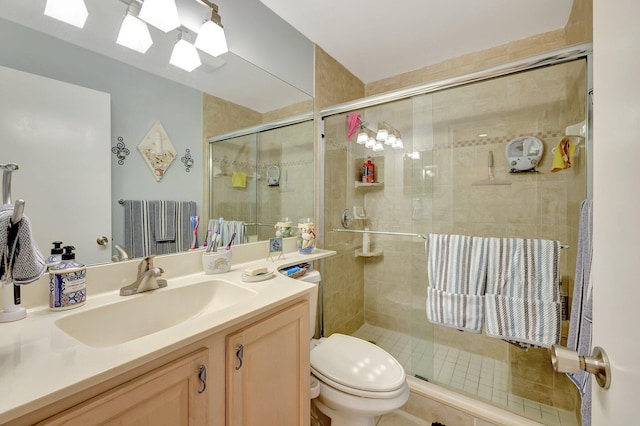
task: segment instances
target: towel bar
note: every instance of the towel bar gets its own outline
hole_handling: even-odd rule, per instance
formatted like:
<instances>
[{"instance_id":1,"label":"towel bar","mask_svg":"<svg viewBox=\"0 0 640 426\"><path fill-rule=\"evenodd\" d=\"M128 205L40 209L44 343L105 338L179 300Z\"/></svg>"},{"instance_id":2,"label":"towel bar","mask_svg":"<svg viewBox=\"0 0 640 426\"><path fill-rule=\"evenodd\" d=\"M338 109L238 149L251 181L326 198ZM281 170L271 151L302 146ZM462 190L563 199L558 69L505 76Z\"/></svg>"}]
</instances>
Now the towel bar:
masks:
<instances>
[{"instance_id":1,"label":"towel bar","mask_svg":"<svg viewBox=\"0 0 640 426\"><path fill-rule=\"evenodd\" d=\"M384 235L407 236L419 237L426 240L427 236L425 234L409 233L400 232L384 231L360 230L344 229L333 228L332 232L341 232L358 233L379 234ZM571 246L562 244L560 246L561 249L567 249Z\"/></svg>"}]
</instances>

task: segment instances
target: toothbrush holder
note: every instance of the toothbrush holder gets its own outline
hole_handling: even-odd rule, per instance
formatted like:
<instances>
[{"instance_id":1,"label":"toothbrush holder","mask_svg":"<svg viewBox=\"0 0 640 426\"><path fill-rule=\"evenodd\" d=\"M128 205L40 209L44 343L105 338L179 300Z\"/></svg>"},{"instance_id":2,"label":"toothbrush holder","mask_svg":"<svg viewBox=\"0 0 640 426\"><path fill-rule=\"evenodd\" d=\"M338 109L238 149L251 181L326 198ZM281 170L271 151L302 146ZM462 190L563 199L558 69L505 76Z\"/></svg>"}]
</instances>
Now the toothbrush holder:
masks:
<instances>
[{"instance_id":1,"label":"toothbrush holder","mask_svg":"<svg viewBox=\"0 0 640 426\"><path fill-rule=\"evenodd\" d=\"M215 252L204 252L202 256L202 261L203 269L206 274L215 274L227 272L231 269L232 251L222 248Z\"/></svg>"}]
</instances>

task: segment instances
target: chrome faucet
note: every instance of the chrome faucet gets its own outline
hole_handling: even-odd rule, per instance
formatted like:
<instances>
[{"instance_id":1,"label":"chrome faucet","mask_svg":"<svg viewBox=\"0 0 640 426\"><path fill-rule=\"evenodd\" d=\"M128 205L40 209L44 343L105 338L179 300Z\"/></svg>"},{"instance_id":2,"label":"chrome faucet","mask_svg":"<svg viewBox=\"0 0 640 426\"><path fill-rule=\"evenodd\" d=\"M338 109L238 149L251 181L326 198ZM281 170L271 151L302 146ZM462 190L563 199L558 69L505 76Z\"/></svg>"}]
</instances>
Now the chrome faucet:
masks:
<instances>
[{"instance_id":1,"label":"chrome faucet","mask_svg":"<svg viewBox=\"0 0 640 426\"><path fill-rule=\"evenodd\" d=\"M164 271L161 268L153 266L153 258L156 256L148 256L141 261L138 267L138 273L136 281L133 283L120 289L120 296L126 296L153 290L167 286L167 281L163 279L158 279Z\"/></svg>"}]
</instances>

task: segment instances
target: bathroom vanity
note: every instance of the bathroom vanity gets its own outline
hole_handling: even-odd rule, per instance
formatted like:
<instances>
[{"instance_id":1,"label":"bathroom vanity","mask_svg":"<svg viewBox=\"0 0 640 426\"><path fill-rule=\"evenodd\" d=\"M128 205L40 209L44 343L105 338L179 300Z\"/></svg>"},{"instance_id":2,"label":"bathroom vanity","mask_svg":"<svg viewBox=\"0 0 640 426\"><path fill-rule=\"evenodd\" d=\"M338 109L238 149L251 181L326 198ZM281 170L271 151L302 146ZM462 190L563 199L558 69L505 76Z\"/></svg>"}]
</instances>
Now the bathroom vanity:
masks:
<instances>
[{"instance_id":1,"label":"bathroom vanity","mask_svg":"<svg viewBox=\"0 0 640 426\"><path fill-rule=\"evenodd\" d=\"M136 276L131 274L138 261L101 266L102 270L88 271L88 289L93 281L104 292L89 293L86 306L63 312L50 312L46 306L30 308L26 319L0 326L0 423L10 425L166 424L177 425L239 425L264 424L268 419L279 425L304 425L309 419L309 299L313 286L277 273L267 281L243 282L241 276L244 267L264 264L275 270L289 265L317 260L335 254L331 251L316 249L312 255L301 255L294 251L285 252L285 259L265 261L261 242L235 248L234 257L241 261L225 274L205 275L199 268L201 252L156 257L156 264L168 272L179 265L185 274L167 274L168 287L124 298L118 294L119 285ZM113 282L109 285L97 281L108 277Z\"/></svg>"}]
</instances>

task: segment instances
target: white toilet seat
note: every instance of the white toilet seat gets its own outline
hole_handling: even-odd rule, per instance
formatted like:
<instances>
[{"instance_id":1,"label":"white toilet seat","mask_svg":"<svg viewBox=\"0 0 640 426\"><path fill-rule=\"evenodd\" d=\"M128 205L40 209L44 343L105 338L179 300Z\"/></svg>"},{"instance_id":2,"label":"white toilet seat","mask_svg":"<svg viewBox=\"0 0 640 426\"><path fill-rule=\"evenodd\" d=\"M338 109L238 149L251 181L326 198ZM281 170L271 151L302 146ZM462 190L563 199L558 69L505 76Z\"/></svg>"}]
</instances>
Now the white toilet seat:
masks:
<instances>
[{"instance_id":1,"label":"white toilet seat","mask_svg":"<svg viewBox=\"0 0 640 426\"><path fill-rule=\"evenodd\" d=\"M378 399L393 398L401 394L406 383L406 377L404 369L392 356L382 349L371 343L354 337L335 333L311 350L311 368L313 375L329 386L340 391L357 396Z\"/></svg>"},{"instance_id":2,"label":"white toilet seat","mask_svg":"<svg viewBox=\"0 0 640 426\"><path fill-rule=\"evenodd\" d=\"M353 396L376 399L391 399L396 397L403 393L404 389L402 385L397 389L392 391L368 391L343 385L334 381L318 372L312 368L312 376L317 378L320 382L326 386Z\"/></svg>"}]
</instances>

